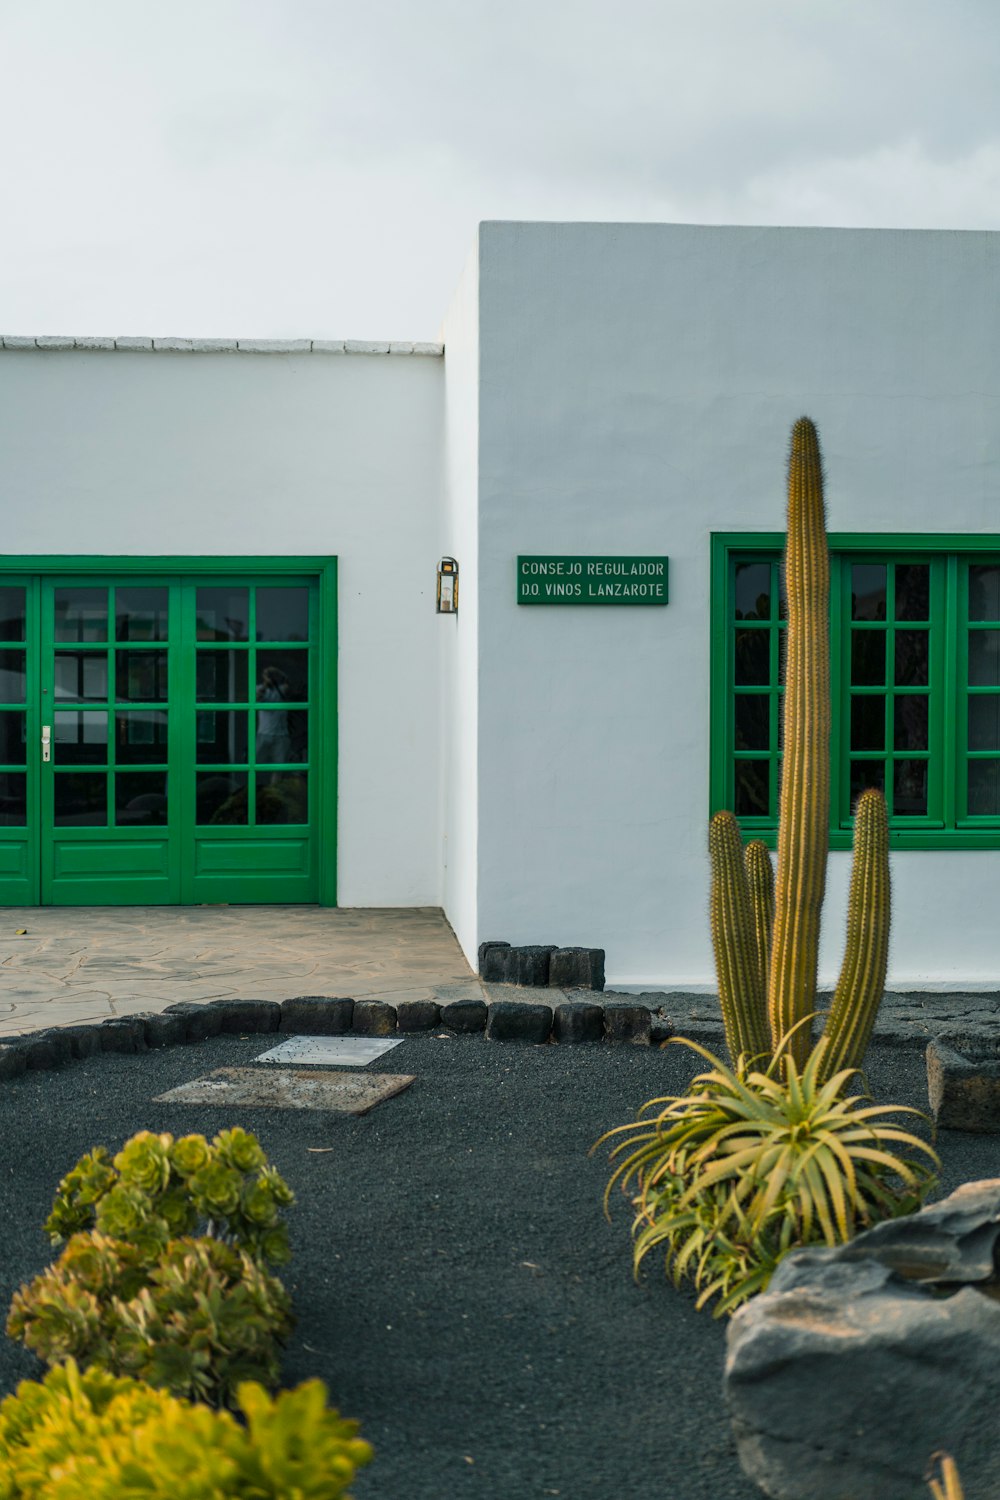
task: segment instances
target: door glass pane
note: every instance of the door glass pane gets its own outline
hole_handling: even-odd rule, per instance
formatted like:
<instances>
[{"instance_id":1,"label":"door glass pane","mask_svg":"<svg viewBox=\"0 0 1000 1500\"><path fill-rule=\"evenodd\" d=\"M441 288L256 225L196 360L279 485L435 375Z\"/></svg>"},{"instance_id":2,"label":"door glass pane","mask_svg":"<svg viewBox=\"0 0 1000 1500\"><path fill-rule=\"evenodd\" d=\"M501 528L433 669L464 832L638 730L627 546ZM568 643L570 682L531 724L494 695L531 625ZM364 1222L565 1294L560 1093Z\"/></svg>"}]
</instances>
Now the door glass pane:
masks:
<instances>
[{"instance_id":1,"label":"door glass pane","mask_svg":"<svg viewBox=\"0 0 1000 1500\"><path fill-rule=\"evenodd\" d=\"M70 652L60 651L55 654L54 669L55 695L57 699L90 700L106 700L108 695L108 668L106 652Z\"/></svg>"},{"instance_id":2,"label":"door glass pane","mask_svg":"<svg viewBox=\"0 0 1000 1500\"><path fill-rule=\"evenodd\" d=\"M767 816L770 810L769 797L769 783L770 761L765 759L755 760L738 760L735 765L735 812L737 816Z\"/></svg>"},{"instance_id":3,"label":"door glass pane","mask_svg":"<svg viewBox=\"0 0 1000 1500\"><path fill-rule=\"evenodd\" d=\"M54 716L54 758L58 764L104 764L107 760L107 713L103 711L81 710L57 710Z\"/></svg>"},{"instance_id":4,"label":"door glass pane","mask_svg":"<svg viewBox=\"0 0 1000 1500\"><path fill-rule=\"evenodd\" d=\"M107 824L107 774L100 772L70 772L55 775L55 810L54 821L56 826L103 826Z\"/></svg>"},{"instance_id":5,"label":"door glass pane","mask_svg":"<svg viewBox=\"0 0 1000 1500\"><path fill-rule=\"evenodd\" d=\"M893 816L927 816L927 781L928 761L903 759L894 762L893 785Z\"/></svg>"},{"instance_id":6,"label":"door glass pane","mask_svg":"<svg viewBox=\"0 0 1000 1500\"><path fill-rule=\"evenodd\" d=\"M151 702L166 701L168 694L167 651L139 651L119 650L116 654L116 696L119 701L134 702Z\"/></svg>"},{"instance_id":7,"label":"door glass pane","mask_svg":"<svg viewBox=\"0 0 1000 1500\"><path fill-rule=\"evenodd\" d=\"M887 570L885 565L871 564L854 564L852 568L852 604L851 617L855 620L886 620L886 582Z\"/></svg>"},{"instance_id":8,"label":"door glass pane","mask_svg":"<svg viewBox=\"0 0 1000 1500\"><path fill-rule=\"evenodd\" d=\"M771 611L770 593L771 589L771 564L767 562L737 564L735 572L735 610L737 619L769 620Z\"/></svg>"},{"instance_id":9,"label":"door glass pane","mask_svg":"<svg viewBox=\"0 0 1000 1500\"><path fill-rule=\"evenodd\" d=\"M13 765L22 765L26 763L26 715L22 712L3 711L0 715L0 764Z\"/></svg>"},{"instance_id":10,"label":"door glass pane","mask_svg":"<svg viewBox=\"0 0 1000 1500\"><path fill-rule=\"evenodd\" d=\"M256 593L256 637L258 641L307 641L309 636L309 621L308 614L309 590L305 587L258 587Z\"/></svg>"},{"instance_id":11,"label":"door glass pane","mask_svg":"<svg viewBox=\"0 0 1000 1500\"><path fill-rule=\"evenodd\" d=\"M258 773L256 783L256 824L298 824L308 822L307 775L300 772Z\"/></svg>"},{"instance_id":12,"label":"door glass pane","mask_svg":"<svg viewBox=\"0 0 1000 1500\"><path fill-rule=\"evenodd\" d=\"M766 694L738 694L735 699L735 749L740 750L767 750L770 746L770 697Z\"/></svg>"},{"instance_id":13,"label":"door glass pane","mask_svg":"<svg viewBox=\"0 0 1000 1500\"><path fill-rule=\"evenodd\" d=\"M969 697L968 708L969 715L968 734L968 746L970 750L1000 750L1000 695L986 694Z\"/></svg>"},{"instance_id":14,"label":"door glass pane","mask_svg":"<svg viewBox=\"0 0 1000 1500\"><path fill-rule=\"evenodd\" d=\"M995 686L1000 685L1000 630L975 630L969 632L969 684L974 685L984 685Z\"/></svg>"},{"instance_id":15,"label":"door glass pane","mask_svg":"<svg viewBox=\"0 0 1000 1500\"><path fill-rule=\"evenodd\" d=\"M197 620L197 639L202 640L247 640L249 625L249 592L247 588L229 587L214 588L198 588L196 606Z\"/></svg>"},{"instance_id":16,"label":"door glass pane","mask_svg":"<svg viewBox=\"0 0 1000 1500\"><path fill-rule=\"evenodd\" d=\"M131 710L116 713L116 760L118 764L130 764L146 762L166 763L167 759L167 712L155 710Z\"/></svg>"},{"instance_id":17,"label":"door glass pane","mask_svg":"<svg viewBox=\"0 0 1000 1500\"><path fill-rule=\"evenodd\" d=\"M202 650L197 653L196 680L196 694L198 702L214 702L221 703L246 702L248 698L248 671L249 653L245 650Z\"/></svg>"},{"instance_id":18,"label":"door glass pane","mask_svg":"<svg viewBox=\"0 0 1000 1500\"><path fill-rule=\"evenodd\" d=\"M300 763L308 760L308 716L305 711L263 710L257 713L255 748L255 758L257 762L270 764L282 762Z\"/></svg>"},{"instance_id":19,"label":"door glass pane","mask_svg":"<svg viewBox=\"0 0 1000 1500\"><path fill-rule=\"evenodd\" d=\"M168 639L168 589L164 587L142 587L128 588L120 587L116 589L115 602L116 640L121 641L161 641Z\"/></svg>"},{"instance_id":20,"label":"door glass pane","mask_svg":"<svg viewBox=\"0 0 1000 1500\"><path fill-rule=\"evenodd\" d=\"M245 825L248 821L248 777L246 772L236 773L209 772L196 774L197 822L202 825Z\"/></svg>"},{"instance_id":21,"label":"door glass pane","mask_svg":"<svg viewBox=\"0 0 1000 1500\"><path fill-rule=\"evenodd\" d=\"M895 570L895 618L899 621L929 620L929 566L925 564L898 564Z\"/></svg>"},{"instance_id":22,"label":"door glass pane","mask_svg":"<svg viewBox=\"0 0 1000 1500\"><path fill-rule=\"evenodd\" d=\"M928 750L928 698L924 695L896 696L894 703L894 735L893 742L895 750Z\"/></svg>"},{"instance_id":23,"label":"door glass pane","mask_svg":"<svg viewBox=\"0 0 1000 1500\"><path fill-rule=\"evenodd\" d=\"M55 640L60 641L91 642L108 640L107 617L107 589L90 587L65 587L55 589Z\"/></svg>"},{"instance_id":24,"label":"door glass pane","mask_svg":"<svg viewBox=\"0 0 1000 1500\"><path fill-rule=\"evenodd\" d=\"M969 619L976 621L1000 621L1000 564L986 564L984 565L970 565L969 570Z\"/></svg>"},{"instance_id":25,"label":"door glass pane","mask_svg":"<svg viewBox=\"0 0 1000 1500\"><path fill-rule=\"evenodd\" d=\"M882 694L871 696L853 696L851 702L850 747L852 751L881 750L885 748L885 698Z\"/></svg>"},{"instance_id":26,"label":"door glass pane","mask_svg":"<svg viewBox=\"0 0 1000 1500\"><path fill-rule=\"evenodd\" d=\"M0 641L25 641L25 622L26 614L25 601L26 593L23 587L5 587L0 588Z\"/></svg>"},{"instance_id":27,"label":"door glass pane","mask_svg":"<svg viewBox=\"0 0 1000 1500\"><path fill-rule=\"evenodd\" d=\"M968 812L970 816L1000 816L1000 759L973 760L968 763Z\"/></svg>"},{"instance_id":28,"label":"door glass pane","mask_svg":"<svg viewBox=\"0 0 1000 1500\"><path fill-rule=\"evenodd\" d=\"M929 635L927 631L897 630L895 634L895 685L900 686L926 686L929 680Z\"/></svg>"},{"instance_id":29,"label":"door glass pane","mask_svg":"<svg viewBox=\"0 0 1000 1500\"><path fill-rule=\"evenodd\" d=\"M26 827L26 773L0 773L0 826L9 827Z\"/></svg>"},{"instance_id":30,"label":"door glass pane","mask_svg":"<svg viewBox=\"0 0 1000 1500\"><path fill-rule=\"evenodd\" d=\"M197 730L196 759L202 763L246 764L248 744L248 714L246 710L212 712L199 711L196 716Z\"/></svg>"},{"instance_id":31,"label":"door glass pane","mask_svg":"<svg viewBox=\"0 0 1000 1500\"><path fill-rule=\"evenodd\" d=\"M167 793L167 772L123 772L119 771L115 777L115 821L117 826L128 826L165 825L168 820Z\"/></svg>"},{"instance_id":32,"label":"door glass pane","mask_svg":"<svg viewBox=\"0 0 1000 1500\"><path fill-rule=\"evenodd\" d=\"M735 685L767 685L770 680L770 631L766 629L735 630Z\"/></svg>"},{"instance_id":33,"label":"door glass pane","mask_svg":"<svg viewBox=\"0 0 1000 1500\"><path fill-rule=\"evenodd\" d=\"M288 651L258 650L256 696L258 702L305 701L308 696L308 650Z\"/></svg>"},{"instance_id":34,"label":"door glass pane","mask_svg":"<svg viewBox=\"0 0 1000 1500\"><path fill-rule=\"evenodd\" d=\"M0 701L8 703L22 703L26 701L26 659L24 651L0 650Z\"/></svg>"},{"instance_id":35,"label":"door glass pane","mask_svg":"<svg viewBox=\"0 0 1000 1500\"><path fill-rule=\"evenodd\" d=\"M880 686L885 684L886 650L886 633L881 630L851 630L851 683L857 686Z\"/></svg>"}]
</instances>

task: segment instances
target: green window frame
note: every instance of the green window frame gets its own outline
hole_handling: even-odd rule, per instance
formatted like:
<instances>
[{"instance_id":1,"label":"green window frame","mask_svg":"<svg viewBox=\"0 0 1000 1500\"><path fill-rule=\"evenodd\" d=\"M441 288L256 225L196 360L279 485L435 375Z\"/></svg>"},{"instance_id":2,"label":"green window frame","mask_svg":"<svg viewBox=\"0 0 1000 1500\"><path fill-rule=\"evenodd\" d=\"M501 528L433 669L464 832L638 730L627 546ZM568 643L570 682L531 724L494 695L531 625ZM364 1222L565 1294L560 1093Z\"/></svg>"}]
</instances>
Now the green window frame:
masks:
<instances>
[{"instance_id":1,"label":"green window frame","mask_svg":"<svg viewBox=\"0 0 1000 1500\"><path fill-rule=\"evenodd\" d=\"M892 846L899 848L1000 849L1000 535L833 533L829 538L831 561L831 694L832 698L830 848L850 848L853 804L862 787L879 784L886 792ZM725 533L712 535L710 762L710 812L728 807L738 815L744 834L774 845L780 782L785 618L781 569L783 533Z\"/></svg>"}]
</instances>

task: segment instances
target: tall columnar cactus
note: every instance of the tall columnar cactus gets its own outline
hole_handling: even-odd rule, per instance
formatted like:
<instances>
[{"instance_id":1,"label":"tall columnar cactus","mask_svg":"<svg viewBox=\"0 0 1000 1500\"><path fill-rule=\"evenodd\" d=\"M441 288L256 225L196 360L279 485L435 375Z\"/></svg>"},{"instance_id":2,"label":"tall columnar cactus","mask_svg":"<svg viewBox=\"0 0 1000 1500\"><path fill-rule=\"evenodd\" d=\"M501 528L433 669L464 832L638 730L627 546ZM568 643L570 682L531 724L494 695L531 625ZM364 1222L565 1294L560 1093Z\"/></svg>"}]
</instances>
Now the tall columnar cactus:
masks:
<instances>
[{"instance_id":1,"label":"tall columnar cactus","mask_svg":"<svg viewBox=\"0 0 1000 1500\"><path fill-rule=\"evenodd\" d=\"M789 1048L801 1070L812 1046L807 1026L798 1025L816 1009L818 947L828 839L830 762L829 558L826 542L821 458L815 424L803 417L793 427L788 478L788 530L785 568L788 606L782 784L779 813L777 881L772 887L769 855L762 844L751 843L743 854L738 825L731 812L716 813L710 828L712 934L727 1043L732 1056L771 1054L796 1026ZM860 797L856 814L846 953L824 1037L823 1076L860 1064L871 1035L885 980L889 925L888 826L883 794L871 789Z\"/></svg>"}]
</instances>

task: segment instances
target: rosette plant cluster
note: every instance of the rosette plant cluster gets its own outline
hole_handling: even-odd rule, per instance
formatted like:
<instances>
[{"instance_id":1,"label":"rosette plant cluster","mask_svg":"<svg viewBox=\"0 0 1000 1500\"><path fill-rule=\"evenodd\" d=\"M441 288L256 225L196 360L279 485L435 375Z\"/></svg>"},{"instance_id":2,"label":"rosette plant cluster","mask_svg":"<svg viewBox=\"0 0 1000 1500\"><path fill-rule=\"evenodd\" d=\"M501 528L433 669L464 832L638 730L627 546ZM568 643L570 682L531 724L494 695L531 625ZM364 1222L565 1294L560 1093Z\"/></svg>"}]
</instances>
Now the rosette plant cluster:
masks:
<instances>
[{"instance_id":1,"label":"rosette plant cluster","mask_svg":"<svg viewBox=\"0 0 1000 1500\"><path fill-rule=\"evenodd\" d=\"M176 1394L221 1404L233 1402L240 1382L254 1379L272 1387L278 1379L278 1350L292 1328L290 1299L269 1267L290 1258L283 1212L294 1196L252 1134L237 1128L220 1132L210 1143L201 1135L137 1134L113 1157L101 1146L89 1152L62 1180L45 1226L54 1245L66 1244L56 1264L14 1295L6 1329L51 1365L69 1359L116 1374L139 1377Z\"/></svg>"}]
</instances>

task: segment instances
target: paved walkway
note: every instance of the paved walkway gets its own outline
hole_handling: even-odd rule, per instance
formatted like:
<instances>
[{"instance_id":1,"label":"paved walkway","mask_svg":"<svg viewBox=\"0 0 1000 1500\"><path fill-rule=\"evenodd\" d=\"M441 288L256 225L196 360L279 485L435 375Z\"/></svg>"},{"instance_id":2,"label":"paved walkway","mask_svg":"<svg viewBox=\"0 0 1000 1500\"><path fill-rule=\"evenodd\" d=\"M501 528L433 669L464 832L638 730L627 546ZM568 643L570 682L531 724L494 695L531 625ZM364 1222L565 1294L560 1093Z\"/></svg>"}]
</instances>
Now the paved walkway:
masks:
<instances>
[{"instance_id":1,"label":"paved walkway","mask_svg":"<svg viewBox=\"0 0 1000 1500\"><path fill-rule=\"evenodd\" d=\"M479 998L484 994L441 910L434 908L386 909L323 909L312 906L244 907L64 907L2 908L0 916L0 1036L57 1025L74 1024L137 1011L159 1012L173 1002L237 997L279 1000L309 994L390 1000Z\"/></svg>"}]
</instances>

